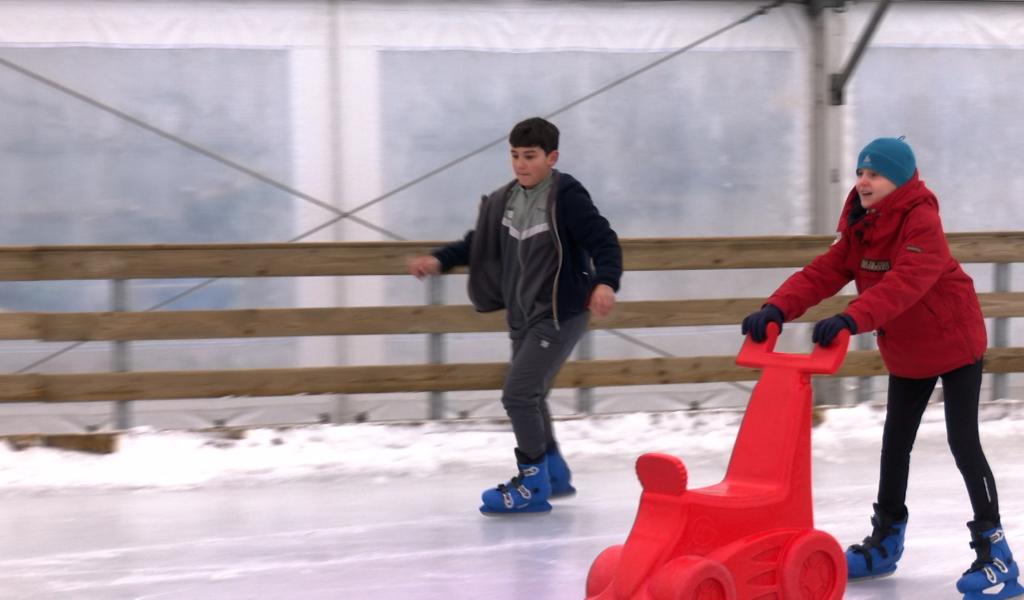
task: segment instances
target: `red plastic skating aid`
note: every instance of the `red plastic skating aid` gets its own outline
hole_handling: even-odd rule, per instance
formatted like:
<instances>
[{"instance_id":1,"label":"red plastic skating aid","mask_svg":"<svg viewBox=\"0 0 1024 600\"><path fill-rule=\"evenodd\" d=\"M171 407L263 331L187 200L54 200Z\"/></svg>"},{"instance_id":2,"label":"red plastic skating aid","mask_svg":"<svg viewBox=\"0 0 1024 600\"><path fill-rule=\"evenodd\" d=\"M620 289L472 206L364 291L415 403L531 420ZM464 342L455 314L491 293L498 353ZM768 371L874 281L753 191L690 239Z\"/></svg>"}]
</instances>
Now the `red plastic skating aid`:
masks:
<instances>
[{"instance_id":1,"label":"red plastic skating aid","mask_svg":"<svg viewBox=\"0 0 1024 600\"><path fill-rule=\"evenodd\" d=\"M586 583L587 600L841 600L846 589L847 571L843 550L831 535L813 528L810 443L811 423L811 374L830 374L839 369L848 349L849 332L844 330L828 348L816 346L810 355L774 353L780 327L771 323L765 343L756 343L747 337L735 362L740 365L764 369L754 390L739 430L725 478L719 484L687 491L687 471L680 458L652 452L638 457L636 471L643 488L634 525L625 543L604 549L592 564Z\"/></svg>"}]
</instances>

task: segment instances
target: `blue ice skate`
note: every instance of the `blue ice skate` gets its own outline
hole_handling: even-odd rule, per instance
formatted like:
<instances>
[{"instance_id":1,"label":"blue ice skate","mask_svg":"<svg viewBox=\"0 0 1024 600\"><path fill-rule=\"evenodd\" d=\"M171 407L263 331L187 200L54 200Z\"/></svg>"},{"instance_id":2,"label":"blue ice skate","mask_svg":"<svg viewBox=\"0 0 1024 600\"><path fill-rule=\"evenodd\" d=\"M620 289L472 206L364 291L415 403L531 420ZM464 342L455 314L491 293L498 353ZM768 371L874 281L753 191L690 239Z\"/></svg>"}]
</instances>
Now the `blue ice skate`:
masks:
<instances>
[{"instance_id":1,"label":"blue ice skate","mask_svg":"<svg viewBox=\"0 0 1024 600\"><path fill-rule=\"evenodd\" d=\"M957 590L964 594L964 600L1001 600L1024 595L1024 589L1018 581L1019 568L1011 553L1002 528L986 521L972 521L967 523L972 539L970 545L976 552L977 558L957 582Z\"/></svg>"},{"instance_id":2,"label":"blue ice skate","mask_svg":"<svg viewBox=\"0 0 1024 600\"><path fill-rule=\"evenodd\" d=\"M551 492L550 497L551 499L573 496L576 494L576 488L571 484L572 474L566 462L560 453L556 444L547 450L546 455L551 484Z\"/></svg>"},{"instance_id":3,"label":"blue ice skate","mask_svg":"<svg viewBox=\"0 0 1024 600\"><path fill-rule=\"evenodd\" d=\"M484 491L482 495L483 505L479 508L482 514L489 516L549 512L552 508L548 500L551 494L551 484L548 468L547 455L538 463L523 463L517 450L519 473L506 483Z\"/></svg>"},{"instance_id":4,"label":"blue ice skate","mask_svg":"<svg viewBox=\"0 0 1024 600\"><path fill-rule=\"evenodd\" d=\"M873 504L874 514L871 519L873 527L872 534L864 539L861 544L852 545L845 551L848 569L848 581L888 576L894 572L904 550L904 540L907 521L906 515L898 521L877 504Z\"/></svg>"}]
</instances>

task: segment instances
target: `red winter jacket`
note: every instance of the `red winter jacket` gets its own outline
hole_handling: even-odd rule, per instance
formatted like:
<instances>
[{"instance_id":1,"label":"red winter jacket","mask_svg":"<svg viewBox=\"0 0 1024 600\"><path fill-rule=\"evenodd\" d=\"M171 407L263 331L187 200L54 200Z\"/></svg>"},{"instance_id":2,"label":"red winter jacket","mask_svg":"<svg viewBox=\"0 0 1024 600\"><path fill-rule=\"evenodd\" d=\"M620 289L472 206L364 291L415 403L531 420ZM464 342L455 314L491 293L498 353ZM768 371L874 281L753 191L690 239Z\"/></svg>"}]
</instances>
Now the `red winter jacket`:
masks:
<instances>
[{"instance_id":1,"label":"red winter jacket","mask_svg":"<svg viewBox=\"0 0 1024 600\"><path fill-rule=\"evenodd\" d=\"M876 330L881 355L891 375L917 379L932 377L980 360L987 346L986 329L972 280L951 255L943 232L936 198L915 173L913 177L872 208L864 210L855 189L850 192L840 219L837 238L828 251L786 280L767 301L781 309L787 321L798 318L810 307L840 291L850 280L854 280L859 294L844 311L856 321L858 334Z\"/></svg>"}]
</instances>

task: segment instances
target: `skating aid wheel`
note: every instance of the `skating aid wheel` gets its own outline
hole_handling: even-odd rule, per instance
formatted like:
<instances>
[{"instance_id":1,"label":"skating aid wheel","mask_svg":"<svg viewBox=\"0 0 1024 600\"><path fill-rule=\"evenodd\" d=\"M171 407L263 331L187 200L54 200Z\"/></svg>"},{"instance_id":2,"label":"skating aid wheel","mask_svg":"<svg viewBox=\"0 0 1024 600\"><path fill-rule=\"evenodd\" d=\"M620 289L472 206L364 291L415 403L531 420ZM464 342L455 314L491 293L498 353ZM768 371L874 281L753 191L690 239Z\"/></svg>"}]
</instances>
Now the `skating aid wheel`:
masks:
<instances>
[{"instance_id":1,"label":"skating aid wheel","mask_svg":"<svg viewBox=\"0 0 1024 600\"><path fill-rule=\"evenodd\" d=\"M623 546L621 544L611 546L602 551L593 562L587 577L586 584L586 593L587 597L591 597L596 596L605 590L613 581L618 567Z\"/></svg>"},{"instance_id":2,"label":"skating aid wheel","mask_svg":"<svg viewBox=\"0 0 1024 600\"><path fill-rule=\"evenodd\" d=\"M737 594L731 574L721 563L704 557L692 556L684 556L673 560L660 568L650 581L648 589L653 600L736 600Z\"/></svg>"},{"instance_id":3,"label":"skating aid wheel","mask_svg":"<svg viewBox=\"0 0 1024 600\"><path fill-rule=\"evenodd\" d=\"M781 597L787 600L841 600L843 596L847 577L845 557L839 545L831 535L817 530L811 530L797 537L789 544L780 563L780 579Z\"/></svg>"}]
</instances>

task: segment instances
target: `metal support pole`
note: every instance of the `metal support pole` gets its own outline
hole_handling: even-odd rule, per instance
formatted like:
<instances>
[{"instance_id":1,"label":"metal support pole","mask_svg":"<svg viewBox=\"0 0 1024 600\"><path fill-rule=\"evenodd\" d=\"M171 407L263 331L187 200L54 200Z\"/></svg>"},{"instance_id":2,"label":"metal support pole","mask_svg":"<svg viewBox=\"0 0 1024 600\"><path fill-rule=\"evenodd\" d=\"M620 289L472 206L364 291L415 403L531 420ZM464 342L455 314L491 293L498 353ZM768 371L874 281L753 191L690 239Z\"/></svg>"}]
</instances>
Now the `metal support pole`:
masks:
<instances>
[{"instance_id":1,"label":"metal support pole","mask_svg":"<svg viewBox=\"0 0 1024 600\"><path fill-rule=\"evenodd\" d=\"M811 76L812 88L811 140L810 165L810 208L812 216L811 234L834 234L845 192L841 187L840 167L843 161L842 129L842 109L829 103L829 74L834 71L843 46L844 20L837 10L822 10L815 14L812 26ZM813 378L814 404L842 405L844 401L843 380L835 377Z\"/></svg>"},{"instance_id":2,"label":"metal support pole","mask_svg":"<svg viewBox=\"0 0 1024 600\"><path fill-rule=\"evenodd\" d=\"M428 359L431 364L440 364L445 362L446 358L444 334L433 333L428 335ZM446 396L444 392L438 391L429 392L429 420L439 420L444 418L446 413ZM440 276L433 276L428 278L428 303L432 305L442 304L444 299L444 278Z\"/></svg>"},{"instance_id":3,"label":"metal support pole","mask_svg":"<svg viewBox=\"0 0 1024 600\"><path fill-rule=\"evenodd\" d=\"M576 412L579 414L588 415L592 414L594 401L593 388L576 388ZM587 330L580 339L577 345L577 360L592 360L594 355L593 330Z\"/></svg>"},{"instance_id":4,"label":"metal support pole","mask_svg":"<svg viewBox=\"0 0 1024 600\"><path fill-rule=\"evenodd\" d=\"M811 144L810 161L810 208L812 217L810 234L834 234L847 189L843 189L841 173L844 165L843 144L843 108L830 105L827 98L829 91L829 74L833 69L843 45L844 33L844 21L842 16L831 11L824 11L816 17L812 26L811 76L812 86Z\"/></svg>"},{"instance_id":5,"label":"metal support pole","mask_svg":"<svg viewBox=\"0 0 1024 600\"><path fill-rule=\"evenodd\" d=\"M816 17L824 10L828 8L839 9L843 9L843 8L847 0L808 0L808 12L812 17Z\"/></svg>"},{"instance_id":6,"label":"metal support pole","mask_svg":"<svg viewBox=\"0 0 1024 600\"><path fill-rule=\"evenodd\" d=\"M994 278L993 287L995 292L1000 293L1010 292L1011 268L1010 263L996 263L994 267ZM993 318L993 339L992 346L998 348L1009 347L1009 319L1005 317ZM1007 375L1003 373L992 374L992 386L991 399L995 400L1008 397L1008 382Z\"/></svg>"},{"instance_id":7,"label":"metal support pole","mask_svg":"<svg viewBox=\"0 0 1024 600\"><path fill-rule=\"evenodd\" d=\"M830 104L835 105L844 105L844 89L860 60L889 5L891 0L881 0L876 8L864 30L858 39L851 55L841 72L832 74L830 78Z\"/></svg>"},{"instance_id":8,"label":"metal support pole","mask_svg":"<svg viewBox=\"0 0 1024 600\"><path fill-rule=\"evenodd\" d=\"M111 311L116 312L125 312L130 310L129 292L128 281L119 279L111 281ZM114 341L111 356L111 369L115 372L125 372L129 370L130 364L130 354L129 341ZM114 405L114 422L116 429L121 430L129 429L133 426L132 409L131 401L116 401Z\"/></svg>"},{"instance_id":9,"label":"metal support pole","mask_svg":"<svg viewBox=\"0 0 1024 600\"><path fill-rule=\"evenodd\" d=\"M337 0L330 0L327 10L328 31L327 96L324 100L328 113L328 134L330 159L333 166L330 170L330 203L341 210L344 204L342 196L343 178L348 173L344 171L344 163L342 159L341 120L339 113L342 84L339 71L340 59L339 5ZM364 419L365 415L355 415L349 394L334 394L331 398L331 413L328 418L334 423L343 423ZM351 337L337 338L333 343L334 363L346 364L348 360ZM333 284L333 294L336 301L345 298L346 278L337 278ZM344 225L339 222L333 227L333 240L345 240Z\"/></svg>"}]
</instances>

